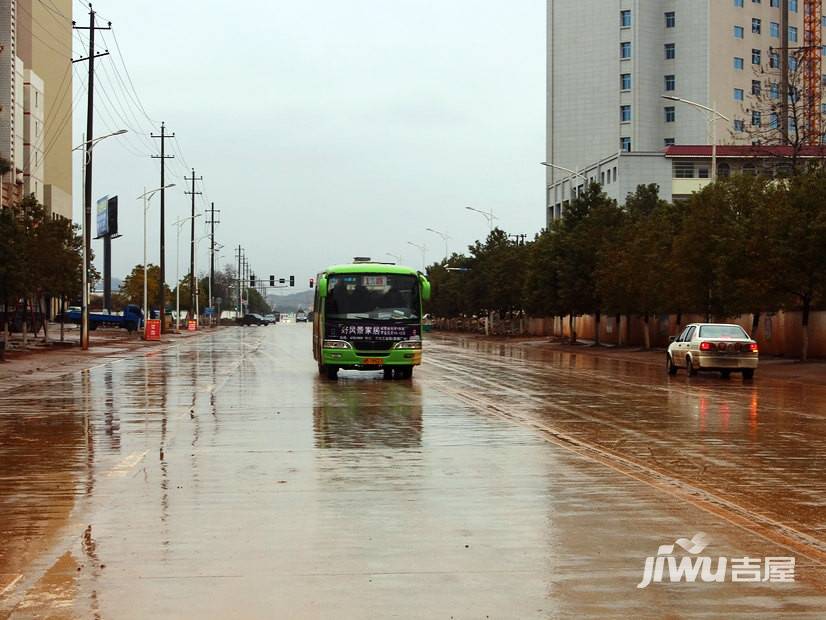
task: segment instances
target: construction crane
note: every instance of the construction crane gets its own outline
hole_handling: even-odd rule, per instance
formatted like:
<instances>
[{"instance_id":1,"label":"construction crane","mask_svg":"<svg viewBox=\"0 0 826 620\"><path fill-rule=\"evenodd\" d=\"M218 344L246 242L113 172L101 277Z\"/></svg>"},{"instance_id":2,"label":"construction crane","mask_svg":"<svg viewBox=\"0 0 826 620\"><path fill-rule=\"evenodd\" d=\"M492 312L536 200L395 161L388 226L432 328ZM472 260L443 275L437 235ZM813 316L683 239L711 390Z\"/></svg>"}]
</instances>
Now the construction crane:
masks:
<instances>
[{"instance_id":1,"label":"construction crane","mask_svg":"<svg viewBox=\"0 0 826 620\"><path fill-rule=\"evenodd\" d=\"M822 103L822 44L822 21L823 13L822 0L804 0L804 45L802 49L804 98L805 104L805 115L808 132L808 143L815 145L821 144L823 132Z\"/></svg>"}]
</instances>

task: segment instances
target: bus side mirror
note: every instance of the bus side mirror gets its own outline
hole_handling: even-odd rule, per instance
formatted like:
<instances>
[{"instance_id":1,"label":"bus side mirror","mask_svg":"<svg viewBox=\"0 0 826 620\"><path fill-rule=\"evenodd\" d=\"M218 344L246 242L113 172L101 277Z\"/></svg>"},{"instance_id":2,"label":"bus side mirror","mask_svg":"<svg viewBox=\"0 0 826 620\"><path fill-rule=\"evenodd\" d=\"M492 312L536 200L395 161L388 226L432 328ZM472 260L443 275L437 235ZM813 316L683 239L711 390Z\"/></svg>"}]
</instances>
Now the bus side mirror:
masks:
<instances>
[{"instance_id":1,"label":"bus side mirror","mask_svg":"<svg viewBox=\"0 0 826 620\"><path fill-rule=\"evenodd\" d=\"M328 282L326 277L320 277L317 282L317 288L319 296L322 299L327 297L328 287Z\"/></svg>"},{"instance_id":2,"label":"bus side mirror","mask_svg":"<svg viewBox=\"0 0 826 620\"><path fill-rule=\"evenodd\" d=\"M431 287L430 283L424 275L419 275L420 282L421 286L421 294L423 301L428 301L431 296Z\"/></svg>"}]
</instances>

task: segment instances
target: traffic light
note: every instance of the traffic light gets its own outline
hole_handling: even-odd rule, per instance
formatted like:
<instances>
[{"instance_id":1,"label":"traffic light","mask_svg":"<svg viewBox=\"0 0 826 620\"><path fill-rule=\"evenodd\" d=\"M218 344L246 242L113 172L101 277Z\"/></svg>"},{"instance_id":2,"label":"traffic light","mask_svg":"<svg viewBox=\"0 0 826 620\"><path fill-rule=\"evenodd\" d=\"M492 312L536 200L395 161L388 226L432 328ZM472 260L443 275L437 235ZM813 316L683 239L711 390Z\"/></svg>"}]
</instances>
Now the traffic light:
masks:
<instances>
[{"instance_id":1,"label":"traffic light","mask_svg":"<svg viewBox=\"0 0 826 620\"><path fill-rule=\"evenodd\" d=\"M273 287L275 286L275 277L274 275L270 275L270 286Z\"/></svg>"},{"instance_id":2,"label":"traffic light","mask_svg":"<svg viewBox=\"0 0 826 620\"><path fill-rule=\"evenodd\" d=\"M256 287L255 286L255 276L256 275L252 274L250 276L250 281L249 286L252 288Z\"/></svg>"},{"instance_id":3,"label":"traffic light","mask_svg":"<svg viewBox=\"0 0 826 620\"><path fill-rule=\"evenodd\" d=\"M314 288L314 280L315 279L311 278L309 280L309 288L312 289Z\"/></svg>"},{"instance_id":4,"label":"traffic light","mask_svg":"<svg viewBox=\"0 0 826 620\"><path fill-rule=\"evenodd\" d=\"M289 277L290 283L290 287L294 287L295 285L295 277L296 276L292 275Z\"/></svg>"}]
</instances>

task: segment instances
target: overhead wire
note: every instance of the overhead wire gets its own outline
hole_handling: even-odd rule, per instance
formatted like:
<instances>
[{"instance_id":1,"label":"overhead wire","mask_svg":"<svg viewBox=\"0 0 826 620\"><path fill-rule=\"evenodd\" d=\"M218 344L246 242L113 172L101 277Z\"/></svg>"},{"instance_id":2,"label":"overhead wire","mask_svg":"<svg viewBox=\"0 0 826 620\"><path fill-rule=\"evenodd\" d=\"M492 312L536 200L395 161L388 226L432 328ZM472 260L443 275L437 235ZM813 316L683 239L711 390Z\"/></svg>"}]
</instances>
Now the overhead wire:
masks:
<instances>
[{"instance_id":1,"label":"overhead wire","mask_svg":"<svg viewBox=\"0 0 826 620\"><path fill-rule=\"evenodd\" d=\"M100 96L100 100L109 122L117 124L116 119L120 120L132 135L129 140L117 141L134 156L146 157L144 153L138 152L146 146L153 155L159 154L158 144L152 140L152 135L159 123L148 112L136 87L118 39L116 31L112 29L98 33L102 42L112 57L112 63L99 63L100 70L96 73L93 87ZM167 175L185 187L184 179L192 172L178 136L173 134L167 153L174 156L169 161L173 162L167 169ZM88 50L85 39L75 31L74 35L87 56ZM208 209L210 200L202 183L201 201ZM106 32L114 43L114 49L108 49ZM80 0L75 0L87 12L90 8ZM59 10L55 8L56 14L66 18ZM104 16L96 11L96 16L103 20ZM37 0L47 8L44 0ZM107 91L112 90L111 97Z\"/></svg>"},{"instance_id":2,"label":"overhead wire","mask_svg":"<svg viewBox=\"0 0 826 620\"><path fill-rule=\"evenodd\" d=\"M70 110L65 114L63 119L59 126L59 130L54 133L51 141L44 150L43 155L44 159L56 145L66 126L71 120L74 114L78 104L82 97L86 81L81 74L78 78L81 83L76 93L74 94Z\"/></svg>"},{"instance_id":3,"label":"overhead wire","mask_svg":"<svg viewBox=\"0 0 826 620\"><path fill-rule=\"evenodd\" d=\"M135 87L121 50L115 29L113 28L111 31L116 50L124 70L128 82L134 95L134 100L145 117L151 125L157 125L158 121L154 120L147 112L139 96Z\"/></svg>"},{"instance_id":4,"label":"overhead wire","mask_svg":"<svg viewBox=\"0 0 826 620\"><path fill-rule=\"evenodd\" d=\"M53 42L63 48L63 50L58 50L49 43L35 33L33 28L28 27L25 20L17 20L16 25L24 28L31 36L56 53L63 56L71 57L72 53L71 46L66 47L65 43L58 39L48 31L42 23L38 21L30 11L24 7L23 3L18 3L17 7L27 14L31 19L33 24L37 24L43 28L44 32L49 33Z\"/></svg>"},{"instance_id":5,"label":"overhead wire","mask_svg":"<svg viewBox=\"0 0 826 620\"><path fill-rule=\"evenodd\" d=\"M53 99L55 102L63 100L71 89L72 85L72 81L67 79L72 72L73 65L71 62L67 62L66 70L65 70L63 78L57 90L57 94ZM47 112L46 116L43 120L43 127L50 127L55 115L57 114L58 106L54 104ZM42 147L45 140L46 134L45 129L42 133L42 138L39 146Z\"/></svg>"}]
</instances>

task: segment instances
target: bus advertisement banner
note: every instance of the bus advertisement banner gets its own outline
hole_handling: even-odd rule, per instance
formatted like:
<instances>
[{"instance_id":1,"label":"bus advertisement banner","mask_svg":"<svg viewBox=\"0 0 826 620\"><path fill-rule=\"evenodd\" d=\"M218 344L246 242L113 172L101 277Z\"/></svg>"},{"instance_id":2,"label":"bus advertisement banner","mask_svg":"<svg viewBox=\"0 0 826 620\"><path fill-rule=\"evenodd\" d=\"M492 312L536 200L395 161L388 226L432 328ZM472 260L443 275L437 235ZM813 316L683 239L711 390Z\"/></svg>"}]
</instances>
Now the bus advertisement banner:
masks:
<instances>
[{"instance_id":1,"label":"bus advertisement banner","mask_svg":"<svg viewBox=\"0 0 826 620\"><path fill-rule=\"evenodd\" d=\"M399 324L380 321L368 322L364 321L352 322L340 322L328 320L326 326L326 338L349 341L354 343L363 342L376 342L391 343L406 340L410 340L420 336L420 324Z\"/></svg>"}]
</instances>

